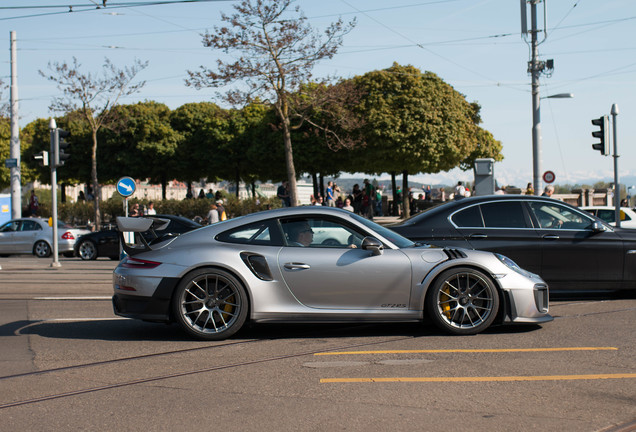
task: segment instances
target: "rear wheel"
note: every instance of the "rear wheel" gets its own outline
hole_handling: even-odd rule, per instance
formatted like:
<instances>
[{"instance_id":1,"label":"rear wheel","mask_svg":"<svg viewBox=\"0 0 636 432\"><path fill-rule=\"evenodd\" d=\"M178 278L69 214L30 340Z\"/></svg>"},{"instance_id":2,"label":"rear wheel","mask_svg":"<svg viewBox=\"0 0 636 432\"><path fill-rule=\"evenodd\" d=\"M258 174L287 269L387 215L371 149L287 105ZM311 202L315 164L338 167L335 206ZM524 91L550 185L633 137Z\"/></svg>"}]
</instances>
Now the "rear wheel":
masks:
<instances>
[{"instance_id":1,"label":"rear wheel","mask_svg":"<svg viewBox=\"0 0 636 432\"><path fill-rule=\"evenodd\" d=\"M199 339L210 340L220 340L228 338L237 332L246 321L248 309L248 302L246 292L241 283L229 273L218 269L201 269L192 272L183 279L178 286L172 304L174 317L181 327L189 334Z\"/></svg>"},{"instance_id":2,"label":"rear wheel","mask_svg":"<svg viewBox=\"0 0 636 432\"><path fill-rule=\"evenodd\" d=\"M45 258L50 256L51 254L51 248L49 244L45 241L41 240L35 243L33 249L33 254L40 258Z\"/></svg>"},{"instance_id":3,"label":"rear wheel","mask_svg":"<svg viewBox=\"0 0 636 432\"><path fill-rule=\"evenodd\" d=\"M453 268L442 273L427 293L425 306L428 315L439 328L452 334L463 335L477 334L490 326L496 317L499 306L499 298L497 290L490 278L480 271L469 268Z\"/></svg>"},{"instance_id":4,"label":"rear wheel","mask_svg":"<svg viewBox=\"0 0 636 432\"><path fill-rule=\"evenodd\" d=\"M83 260L93 260L97 259L97 248L94 242L87 240L83 240L80 244L77 249L79 257Z\"/></svg>"}]
</instances>

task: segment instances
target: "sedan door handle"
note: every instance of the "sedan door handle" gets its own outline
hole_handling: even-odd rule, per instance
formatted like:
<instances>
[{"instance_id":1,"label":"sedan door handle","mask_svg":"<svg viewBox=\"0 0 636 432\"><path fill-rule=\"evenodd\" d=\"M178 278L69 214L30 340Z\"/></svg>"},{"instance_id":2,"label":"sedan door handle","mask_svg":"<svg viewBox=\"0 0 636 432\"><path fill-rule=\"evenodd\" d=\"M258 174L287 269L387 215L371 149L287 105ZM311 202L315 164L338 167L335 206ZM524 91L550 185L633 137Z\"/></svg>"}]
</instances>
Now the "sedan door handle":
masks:
<instances>
[{"instance_id":1,"label":"sedan door handle","mask_svg":"<svg viewBox=\"0 0 636 432\"><path fill-rule=\"evenodd\" d=\"M558 239L561 238L557 235L553 234L547 234L542 237L543 239L552 240Z\"/></svg>"},{"instance_id":2,"label":"sedan door handle","mask_svg":"<svg viewBox=\"0 0 636 432\"><path fill-rule=\"evenodd\" d=\"M308 264L300 263L285 263L284 266L284 268L289 270L304 269L310 269L310 267Z\"/></svg>"},{"instance_id":3,"label":"sedan door handle","mask_svg":"<svg viewBox=\"0 0 636 432\"><path fill-rule=\"evenodd\" d=\"M489 237L485 234L471 234L470 237L472 239L483 239Z\"/></svg>"}]
</instances>

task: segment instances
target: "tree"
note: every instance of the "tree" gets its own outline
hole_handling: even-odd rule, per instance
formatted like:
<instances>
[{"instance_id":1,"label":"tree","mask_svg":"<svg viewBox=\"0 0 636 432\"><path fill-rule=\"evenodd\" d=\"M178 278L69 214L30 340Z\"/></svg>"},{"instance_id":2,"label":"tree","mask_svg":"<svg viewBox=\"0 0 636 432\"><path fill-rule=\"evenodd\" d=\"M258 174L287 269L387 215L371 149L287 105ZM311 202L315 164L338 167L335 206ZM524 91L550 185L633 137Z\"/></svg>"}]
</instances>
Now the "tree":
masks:
<instances>
[{"instance_id":1,"label":"tree","mask_svg":"<svg viewBox=\"0 0 636 432\"><path fill-rule=\"evenodd\" d=\"M219 158L219 148L221 144L229 140L229 116L228 112L211 102L201 102L199 103L190 103L183 105L172 112L171 117L171 124L173 129L181 134L181 140L176 154L177 168L177 178L188 182L197 181L205 177L212 181L216 181L219 176L219 169L222 168Z\"/></svg>"},{"instance_id":2,"label":"tree","mask_svg":"<svg viewBox=\"0 0 636 432\"><path fill-rule=\"evenodd\" d=\"M131 84L139 72L147 67L148 63L136 60L132 66L119 69L112 64L110 60L106 58L103 66L101 75L81 73L78 61L74 56L72 64L54 62L47 65L51 73L47 74L40 70L40 75L50 81L55 82L62 95L54 98L49 108L53 111L68 113L74 111L78 111L90 126L92 137L91 162L91 179L95 196L95 223L98 228L102 222L99 207L100 198L97 168L97 150L98 144L97 133L103 126L107 126L112 119L113 112L112 108L118 104L120 98L133 94L138 91L145 85L145 80L136 84Z\"/></svg>"},{"instance_id":3,"label":"tree","mask_svg":"<svg viewBox=\"0 0 636 432\"><path fill-rule=\"evenodd\" d=\"M182 136L173 129L170 122L171 112L167 105L151 101L125 105L120 105L112 109L113 119L108 129L104 129L100 136L101 148L104 149L99 160L107 167L102 173L102 178L108 181L115 181L125 173L135 178L149 179L162 185L162 195L165 200L168 180L176 177L177 173L176 153Z\"/></svg>"},{"instance_id":4,"label":"tree","mask_svg":"<svg viewBox=\"0 0 636 432\"><path fill-rule=\"evenodd\" d=\"M244 104L258 97L273 105L282 125L285 159L292 205L297 205L296 180L291 135L293 113L290 105L289 94L311 79L311 71L318 61L334 56L344 37L355 25L355 21L345 25L341 19L327 27L322 36L311 28L298 6L291 8L292 0L243 0L240 4L234 6L237 12L230 16L222 14L222 20L230 24L226 27L215 27L214 32L206 32L203 38L203 45L228 52L240 52L241 56L232 62L217 59L217 72L202 66L198 72L190 72L186 84L199 89L205 87L218 87L242 80L243 87L228 91L224 97L233 104Z\"/></svg>"},{"instance_id":5,"label":"tree","mask_svg":"<svg viewBox=\"0 0 636 432\"><path fill-rule=\"evenodd\" d=\"M10 120L4 116L0 115L0 161L4 161L6 159L10 157L10 141L11 135L10 124ZM10 185L10 169L0 169L0 189L4 189Z\"/></svg>"},{"instance_id":6,"label":"tree","mask_svg":"<svg viewBox=\"0 0 636 432\"><path fill-rule=\"evenodd\" d=\"M423 73L413 66L404 66L394 63L392 67L379 71L373 71L355 78L356 84L364 89L364 96L359 108L368 122L364 132L367 146L356 159L362 165L360 170L373 174L384 172L403 174L403 193L404 203L408 203L408 173L435 173L449 170L463 163L469 164L468 155L482 155L498 156L500 148L489 133L483 133L476 123L479 118L479 105L466 102L465 97L432 72ZM409 207L405 205L405 217L409 216Z\"/></svg>"}]
</instances>

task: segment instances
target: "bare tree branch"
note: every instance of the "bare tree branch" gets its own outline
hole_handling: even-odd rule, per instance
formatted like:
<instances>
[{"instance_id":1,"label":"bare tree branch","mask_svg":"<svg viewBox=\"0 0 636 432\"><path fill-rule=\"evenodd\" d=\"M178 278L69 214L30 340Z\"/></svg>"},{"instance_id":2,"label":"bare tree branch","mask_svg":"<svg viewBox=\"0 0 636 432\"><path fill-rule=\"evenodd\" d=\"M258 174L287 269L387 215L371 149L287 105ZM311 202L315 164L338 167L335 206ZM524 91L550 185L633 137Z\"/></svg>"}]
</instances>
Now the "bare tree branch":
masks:
<instances>
[{"instance_id":1,"label":"bare tree branch","mask_svg":"<svg viewBox=\"0 0 636 432\"><path fill-rule=\"evenodd\" d=\"M138 73L147 67L148 63L136 59L132 66L128 66L123 69L119 69L106 57L100 74L84 73L80 71L81 65L74 56L72 64L53 62L48 64L49 74L39 70L40 75L50 81L55 82L62 95L54 97L49 107L50 111L63 113L80 112L83 118L90 126L92 133L91 179L95 196L95 226L99 228L101 220L99 208L99 186L97 172L97 133L100 128L112 120L112 108L116 106L121 98L136 93L145 85L145 81L132 84Z\"/></svg>"},{"instance_id":2,"label":"bare tree branch","mask_svg":"<svg viewBox=\"0 0 636 432\"><path fill-rule=\"evenodd\" d=\"M342 43L343 37L355 27L355 19L346 25L341 19L327 27L322 35L312 28L298 6L292 7L293 0L244 0L233 8L237 11L231 15L222 14L222 20L228 25L220 27L215 26L214 31L203 34L203 45L227 53L241 53L238 60L227 62L220 59L216 61L216 70L201 66L198 71L188 71L187 85L199 89L209 87L219 88L239 81L243 88L233 88L225 93L224 99L233 104L245 104L257 98L263 101L270 101L281 120L283 131L287 169L292 205L297 205L296 180L290 131L291 115L289 101L289 95L311 80L313 67L321 60L333 57Z\"/></svg>"}]
</instances>

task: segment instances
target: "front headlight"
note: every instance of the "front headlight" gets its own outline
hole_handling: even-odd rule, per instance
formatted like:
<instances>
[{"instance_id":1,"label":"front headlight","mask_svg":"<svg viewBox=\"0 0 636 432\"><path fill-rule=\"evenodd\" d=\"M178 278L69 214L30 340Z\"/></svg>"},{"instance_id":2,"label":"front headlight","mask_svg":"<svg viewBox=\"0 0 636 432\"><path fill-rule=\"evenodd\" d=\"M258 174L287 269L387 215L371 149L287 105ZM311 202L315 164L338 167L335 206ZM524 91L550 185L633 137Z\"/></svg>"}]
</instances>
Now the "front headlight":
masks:
<instances>
[{"instance_id":1,"label":"front headlight","mask_svg":"<svg viewBox=\"0 0 636 432\"><path fill-rule=\"evenodd\" d=\"M505 265L512 270L522 275L532 279L537 276L536 275L523 269L519 266L511 259L505 256L498 253L493 254Z\"/></svg>"}]
</instances>

